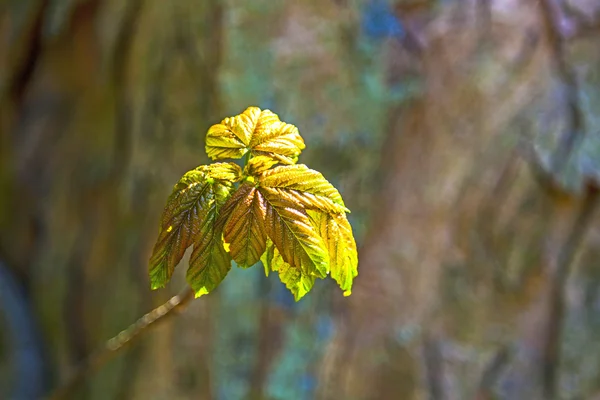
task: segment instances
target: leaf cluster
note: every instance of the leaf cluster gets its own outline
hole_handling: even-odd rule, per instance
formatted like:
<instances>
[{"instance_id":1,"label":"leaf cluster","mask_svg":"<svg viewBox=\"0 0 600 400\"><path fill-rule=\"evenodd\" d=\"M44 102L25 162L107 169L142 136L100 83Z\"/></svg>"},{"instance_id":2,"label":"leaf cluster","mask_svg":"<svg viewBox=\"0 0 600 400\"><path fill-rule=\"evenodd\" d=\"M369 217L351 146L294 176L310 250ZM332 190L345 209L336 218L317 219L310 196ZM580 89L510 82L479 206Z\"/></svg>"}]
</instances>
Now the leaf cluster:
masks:
<instances>
[{"instance_id":1,"label":"leaf cluster","mask_svg":"<svg viewBox=\"0 0 600 400\"><path fill-rule=\"evenodd\" d=\"M357 275L357 251L351 227L346 217L347 209L339 192L318 172L296 162L305 146L296 126L280 121L277 115L268 110L250 106L242 114L227 118L209 128L206 138L206 153L214 160L247 158L243 169L233 162L220 162L200 166L186 173L175 186L163 212L159 233L150 261L149 272L152 289L162 287L168 282L187 249L193 246L186 277L197 297L209 293L223 280L231 268L232 259L240 268L249 268L261 261L267 274L277 272L280 279L298 300L311 290L316 278L325 278L329 273L346 295L350 295L353 280Z\"/></svg>"}]
</instances>

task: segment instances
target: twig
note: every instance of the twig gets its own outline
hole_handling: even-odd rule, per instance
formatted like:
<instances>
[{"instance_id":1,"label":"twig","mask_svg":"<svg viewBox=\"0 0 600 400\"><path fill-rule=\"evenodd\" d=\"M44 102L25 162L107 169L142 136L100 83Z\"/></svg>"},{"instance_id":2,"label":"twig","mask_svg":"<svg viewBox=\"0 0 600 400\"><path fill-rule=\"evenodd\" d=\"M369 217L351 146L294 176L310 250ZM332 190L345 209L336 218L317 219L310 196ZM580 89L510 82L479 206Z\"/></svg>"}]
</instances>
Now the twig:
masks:
<instances>
[{"instance_id":1,"label":"twig","mask_svg":"<svg viewBox=\"0 0 600 400\"><path fill-rule=\"evenodd\" d=\"M165 303L145 315L116 336L108 340L103 347L93 353L68 377L64 383L48 396L48 400L56 400L67 399L71 396L73 392L89 375L97 370L135 341L138 337L156 327L161 323L176 315L184 309L194 298L194 292L188 286L185 289Z\"/></svg>"}]
</instances>

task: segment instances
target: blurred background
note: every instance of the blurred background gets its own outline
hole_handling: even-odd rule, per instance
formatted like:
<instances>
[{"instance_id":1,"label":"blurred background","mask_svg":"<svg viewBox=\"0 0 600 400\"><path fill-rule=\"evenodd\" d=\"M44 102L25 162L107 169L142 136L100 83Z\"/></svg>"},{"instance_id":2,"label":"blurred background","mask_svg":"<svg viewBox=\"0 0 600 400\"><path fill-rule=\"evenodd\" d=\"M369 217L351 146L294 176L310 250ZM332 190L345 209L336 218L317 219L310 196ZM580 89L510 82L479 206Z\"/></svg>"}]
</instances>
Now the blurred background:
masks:
<instances>
[{"instance_id":1,"label":"blurred background","mask_svg":"<svg viewBox=\"0 0 600 400\"><path fill-rule=\"evenodd\" d=\"M600 175L600 2L592 0L0 0L0 399L39 399L58 386L86 356L146 312L166 301L185 286L183 265L166 289L150 291L146 265L157 233L161 210L181 174L205 162L204 137L209 126L252 105L273 110L285 121L297 125L308 146L299 160L322 172L343 194L359 246L359 270L352 296L345 299L332 280L318 281L312 292L297 304L274 273L267 279L259 266L249 270L234 269L215 292L193 302L182 315L159 327L88 378L70 397L80 399L476 399L600 399L600 215L595 215Z\"/></svg>"}]
</instances>

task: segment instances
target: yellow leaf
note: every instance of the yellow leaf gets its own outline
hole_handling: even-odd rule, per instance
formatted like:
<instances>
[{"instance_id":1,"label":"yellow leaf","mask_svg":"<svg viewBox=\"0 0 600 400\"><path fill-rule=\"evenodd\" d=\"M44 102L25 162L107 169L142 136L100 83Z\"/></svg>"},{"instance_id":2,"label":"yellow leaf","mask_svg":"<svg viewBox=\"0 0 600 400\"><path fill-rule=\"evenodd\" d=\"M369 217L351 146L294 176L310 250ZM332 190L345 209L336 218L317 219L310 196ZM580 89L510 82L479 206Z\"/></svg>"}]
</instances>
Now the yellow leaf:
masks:
<instances>
[{"instance_id":1,"label":"yellow leaf","mask_svg":"<svg viewBox=\"0 0 600 400\"><path fill-rule=\"evenodd\" d=\"M320 235L324 240L329 253L330 261L330 274L344 292L344 296L351 295L352 281L357 275L358 258L356 244L352 232L352 228L344 214L328 214L309 210L309 214Z\"/></svg>"},{"instance_id":2,"label":"yellow leaf","mask_svg":"<svg viewBox=\"0 0 600 400\"><path fill-rule=\"evenodd\" d=\"M301 152L305 147L304 142L297 129L294 125L289 124L276 120L269 125L265 125L265 128L257 131L252 137L250 145L254 155L266 155L272 157L285 164L294 164Z\"/></svg>"},{"instance_id":3,"label":"yellow leaf","mask_svg":"<svg viewBox=\"0 0 600 400\"><path fill-rule=\"evenodd\" d=\"M195 296L199 297L210 292L220 284L231 268L231 255L225 250L222 238L222 227L218 230L217 207L214 207L205 220L190 258L190 264L186 276L187 281L195 292Z\"/></svg>"},{"instance_id":4,"label":"yellow leaf","mask_svg":"<svg viewBox=\"0 0 600 400\"><path fill-rule=\"evenodd\" d=\"M226 118L219 123L210 127L207 133L206 140L206 151L209 157L214 160L228 158L240 158L247 152L252 133L258 121L261 112L259 108L255 107L248 107L241 115Z\"/></svg>"},{"instance_id":5,"label":"yellow leaf","mask_svg":"<svg viewBox=\"0 0 600 400\"><path fill-rule=\"evenodd\" d=\"M226 163L216 163L205 166L201 166L207 171L208 178L231 182L232 183L238 182L241 178L242 172L240 167L234 163L228 162Z\"/></svg>"},{"instance_id":6,"label":"yellow leaf","mask_svg":"<svg viewBox=\"0 0 600 400\"><path fill-rule=\"evenodd\" d=\"M272 269L272 262L274 255L275 247L272 241L272 240L267 238L266 250L263 254L260 259L262 263L264 268L265 274L268 278L270 272Z\"/></svg>"},{"instance_id":7,"label":"yellow leaf","mask_svg":"<svg viewBox=\"0 0 600 400\"><path fill-rule=\"evenodd\" d=\"M257 176L261 174L275 165L279 163L279 161L271 157L267 156L261 156L256 156L251 158L246 166L244 170L244 174L251 176Z\"/></svg>"},{"instance_id":8,"label":"yellow leaf","mask_svg":"<svg viewBox=\"0 0 600 400\"><path fill-rule=\"evenodd\" d=\"M303 140L295 126L280 121L277 115L268 110L261 110L257 107L249 107L243 113L233 117L225 118L221 123L210 126L206 138L206 153L214 160L228 158L240 158L249 151L255 156L260 155L266 156L286 164L293 164L305 146Z\"/></svg>"},{"instance_id":9,"label":"yellow leaf","mask_svg":"<svg viewBox=\"0 0 600 400\"><path fill-rule=\"evenodd\" d=\"M305 274L298 268L293 267L284 261L280 253L271 241L268 242L266 251L261 259L264 265L267 276L269 270L277 272L281 281L291 292L294 296L295 300L298 301L314 287L315 276Z\"/></svg>"},{"instance_id":10,"label":"yellow leaf","mask_svg":"<svg viewBox=\"0 0 600 400\"><path fill-rule=\"evenodd\" d=\"M265 199L266 211L265 224L267 234L279 251L284 261L294 268L298 269L307 276L325 277L328 271L329 256L322 238L318 234L306 212L301 205L271 192L260 186L258 190Z\"/></svg>"},{"instance_id":11,"label":"yellow leaf","mask_svg":"<svg viewBox=\"0 0 600 400\"><path fill-rule=\"evenodd\" d=\"M224 211L229 215L228 220L224 228L224 239L229 243L231 255L234 260L241 267L250 267L257 263L265 250L267 238L265 223L266 213L266 207L265 200L260 192L253 186L249 184L242 184L233 196L232 196L224 207Z\"/></svg>"},{"instance_id":12,"label":"yellow leaf","mask_svg":"<svg viewBox=\"0 0 600 400\"><path fill-rule=\"evenodd\" d=\"M311 209L334 213L340 213L349 211L345 206L341 196L337 190L324 178L322 174L314 170L309 169L306 165L300 164L295 165L283 165L266 171L260 176L259 184L265 193L270 193L272 197L278 196L307 209Z\"/></svg>"},{"instance_id":13,"label":"yellow leaf","mask_svg":"<svg viewBox=\"0 0 600 400\"><path fill-rule=\"evenodd\" d=\"M351 294L353 280L357 275L357 252L351 228L346 217L347 210L339 192L318 172L296 162L305 145L296 127L281 121L275 113L250 106L243 113L223 120L209 128L206 139L206 152L213 159L248 157L244 171L232 163L220 163L199 167L185 174L175 187L165 207L158 239L151 258L149 270L152 288L163 286L171 277L174 269L189 246L194 245L186 278L198 297L212 291L226 276L234 259L241 268L251 267L261 259L267 276L270 271L275 271L297 301L312 289L316 278L324 278L329 274L336 280L346 296ZM232 185L242 179L243 174L243 181L236 191Z\"/></svg>"}]
</instances>

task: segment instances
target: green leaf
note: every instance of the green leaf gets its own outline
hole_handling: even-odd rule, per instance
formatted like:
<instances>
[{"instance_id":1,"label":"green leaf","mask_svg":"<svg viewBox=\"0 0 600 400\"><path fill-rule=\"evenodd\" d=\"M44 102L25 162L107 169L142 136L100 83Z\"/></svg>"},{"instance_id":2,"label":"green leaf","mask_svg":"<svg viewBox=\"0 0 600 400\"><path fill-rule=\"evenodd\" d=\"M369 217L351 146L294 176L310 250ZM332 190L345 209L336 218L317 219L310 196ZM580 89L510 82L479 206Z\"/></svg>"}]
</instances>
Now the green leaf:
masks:
<instances>
[{"instance_id":1,"label":"green leaf","mask_svg":"<svg viewBox=\"0 0 600 400\"><path fill-rule=\"evenodd\" d=\"M308 276L325 277L328 271L329 257L325 244L315 229L302 205L259 186L258 190L265 199L266 212L265 221L267 234L279 251L284 261L289 263L291 267L298 269Z\"/></svg>"},{"instance_id":2,"label":"green leaf","mask_svg":"<svg viewBox=\"0 0 600 400\"><path fill-rule=\"evenodd\" d=\"M265 270L268 277L268 271L271 270L277 272L281 281L290 291L294 295L295 301L299 301L302 297L310 291L314 285L315 277L310 275L305 274L298 268L293 267L289 264L285 262L273 242L269 241L266 251L261 259L265 267Z\"/></svg>"},{"instance_id":3,"label":"green leaf","mask_svg":"<svg viewBox=\"0 0 600 400\"><path fill-rule=\"evenodd\" d=\"M229 200L223 209L230 215L224 229L224 237L226 242L230 244L230 249L231 255L238 265L245 268L250 267L257 263L265 250L267 238L265 222L266 218L266 207L265 200L260 192L253 186L249 184L243 184Z\"/></svg>"},{"instance_id":4,"label":"green leaf","mask_svg":"<svg viewBox=\"0 0 600 400\"><path fill-rule=\"evenodd\" d=\"M353 279L358 275L358 259L356 245L352 232L352 228L344 214L329 214L309 211L310 216L319 233L324 240L329 252L330 260L330 274L344 292L344 296L350 295L352 286Z\"/></svg>"},{"instance_id":5,"label":"green leaf","mask_svg":"<svg viewBox=\"0 0 600 400\"><path fill-rule=\"evenodd\" d=\"M216 204L227 198L232 190L234 182L240 179L241 169L233 163L217 163L209 166L201 166L185 174L175 186L163 212L158 238L153 250L149 265L149 272L152 290L164 286L170 279L175 268L183 256L187 248L193 244L198 243L206 222Z\"/></svg>"},{"instance_id":6,"label":"green leaf","mask_svg":"<svg viewBox=\"0 0 600 400\"><path fill-rule=\"evenodd\" d=\"M262 263L264 268L265 274L268 278L270 272L272 269L272 262L274 255L275 247L272 241L272 240L267 238L266 250L263 254L260 259Z\"/></svg>"},{"instance_id":7,"label":"green leaf","mask_svg":"<svg viewBox=\"0 0 600 400\"><path fill-rule=\"evenodd\" d=\"M231 268L231 256L225 249L222 237L223 235L223 224L219 214L219 210L228 198L224 192L223 195L217 195L214 200L209 206L209 210L200 230L197 242L194 244L194 248L190 258L190 264L186 276L187 281L195 292L195 296L198 297L209 293L218 286L225 277Z\"/></svg>"},{"instance_id":8,"label":"green leaf","mask_svg":"<svg viewBox=\"0 0 600 400\"><path fill-rule=\"evenodd\" d=\"M318 210L333 213L340 213L349 211L345 206L340 193L318 171L313 170L302 164L295 165L284 165L265 171L261 176L259 180L259 184L264 191L270 193L272 197L278 196L308 209Z\"/></svg>"},{"instance_id":9,"label":"green leaf","mask_svg":"<svg viewBox=\"0 0 600 400\"><path fill-rule=\"evenodd\" d=\"M243 113L233 117L225 118L221 123L210 126L206 138L206 151L209 157L214 160L228 158L240 158L250 150L254 156L260 155L275 159L282 163L289 164L295 163L300 153L305 147L303 140L295 126L280 121L277 115L268 110L261 110L257 107L249 107Z\"/></svg>"}]
</instances>

